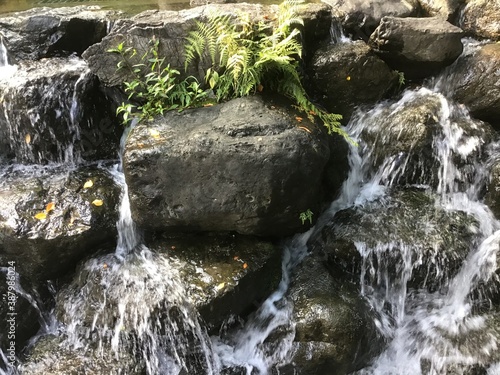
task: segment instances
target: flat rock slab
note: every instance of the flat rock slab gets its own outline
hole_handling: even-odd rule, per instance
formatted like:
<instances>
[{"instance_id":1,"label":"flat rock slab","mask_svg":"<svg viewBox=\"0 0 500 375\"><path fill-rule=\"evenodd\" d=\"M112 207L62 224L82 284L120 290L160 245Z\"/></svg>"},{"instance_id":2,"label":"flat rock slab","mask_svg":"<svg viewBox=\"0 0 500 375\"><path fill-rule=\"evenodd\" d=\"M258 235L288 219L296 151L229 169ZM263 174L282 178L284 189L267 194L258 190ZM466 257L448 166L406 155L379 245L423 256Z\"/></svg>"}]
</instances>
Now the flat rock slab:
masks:
<instances>
[{"instance_id":1,"label":"flat rock slab","mask_svg":"<svg viewBox=\"0 0 500 375\"><path fill-rule=\"evenodd\" d=\"M278 237L286 236L305 229L299 218L300 213L309 209L316 213L320 206L323 194L322 181L326 177L325 168L330 157L329 136L318 126L303 117L298 120L291 109L265 103L260 96L237 99L217 106L168 113L164 116L138 126L131 133L127 141L124 157L124 169L129 191L132 215L138 226L147 231L234 231L244 234Z\"/></svg>"}]
</instances>

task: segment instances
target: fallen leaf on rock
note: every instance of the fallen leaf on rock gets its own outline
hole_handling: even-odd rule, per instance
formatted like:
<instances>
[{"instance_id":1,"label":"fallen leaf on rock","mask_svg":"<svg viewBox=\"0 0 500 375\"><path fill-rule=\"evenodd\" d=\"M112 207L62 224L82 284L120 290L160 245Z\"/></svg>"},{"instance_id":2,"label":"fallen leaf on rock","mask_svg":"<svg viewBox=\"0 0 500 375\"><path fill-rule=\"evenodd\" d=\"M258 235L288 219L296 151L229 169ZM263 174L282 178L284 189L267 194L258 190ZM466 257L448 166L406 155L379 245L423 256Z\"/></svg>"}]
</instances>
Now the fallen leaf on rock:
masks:
<instances>
[{"instance_id":1,"label":"fallen leaf on rock","mask_svg":"<svg viewBox=\"0 0 500 375\"><path fill-rule=\"evenodd\" d=\"M96 206L98 207L103 205L103 201L99 199L94 199L96 200L92 201L92 205Z\"/></svg>"},{"instance_id":2,"label":"fallen leaf on rock","mask_svg":"<svg viewBox=\"0 0 500 375\"><path fill-rule=\"evenodd\" d=\"M30 144L31 140L31 138L30 134L26 134L25 136L25 140L26 144Z\"/></svg>"},{"instance_id":3,"label":"fallen leaf on rock","mask_svg":"<svg viewBox=\"0 0 500 375\"><path fill-rule=\"evenodd\" d=\"M248 264L246 263L243 264L243 269L244 269L248 268Z\"/></svg>"},{"instance_id":4,"label":"fallen leaf on rock","mask_svg":"<svg viewBox=\"0 0 500 375\"><path fill-rule=\"evenodd\" d=\"M299 123L303 121L303 118L298 116L295 117L296 119Z\"/></svg>"},{"instance_id":5,"label":"fallen leaf on rock","mask_svg":"<svg viewBox=\"0 0 500 375\"><path fill-rule=\"evenodd\" d=\"M225 287L225 283L224 282L217 285L217 289L220 290L224 288Z\"/></svg>"},{"instance_id":6,"label":"fallen leaf on rock","mask_svg":"<svg viewBox=\"0 0 500 375\"><path fill-rule=\"evenodd\" d=\"M47 216L48 215L44 212L39 212L41 213L37 213L34 217L36 219L42 221L40 220L45 220Z\"/></svg>"},{"instance_id":7,"label":"fallen leaf on rock","mask_svg":"<svg viewBox=\"0 0 500 375\"><path fill-rule=\"evenodd\" d=\"M234 258L232 258L236 261L240 259L239 258L238 256L234 256Z\"/></svg>"},{"instance_id":8,"label":"fallen leaf on rock","mask_svg":"<svg viewBox=\"0 0 500 375\"><path fill-rule=\"evenodd\" d=\"M51 202L47 204L45 209L46 213L48 213L53 210L54 210L55 206L55 203L53 202Z\"/></svg>"},{"instance_id":9,"label":"fallen leaf on rock","mask_svg":"<svg viewBox=\"0 0 500 375\"><path fill-rule=\"evenodd\" d=\"M109 268L108 267L108 266L105 262L103 265L104 270L105 269Z\"/></svg>"},{"instance_id":10,"label":"fallen leaf on rock","mask_svg":"<svg viewBox=\"0 0 500 375\"><path fill-rule=\"evenodd\" d=\"M151 135L154 139L158 139L160 138L160 134L158 130L154 129L149 129L149 131Z\"/></svg>"},{"instance_id":11,"label":"fallen leaf on rock","mask_svg":"<svg viewBox=\"0 0 500 375\"><path fill-rule=\"evenodd\" d=\"M303 126L299 126L298 128L303 130L309 133L311 133L310 129L307 128Z\"/></svg>"},{"instance_id":12,"label":"fallen leaf on rock","mask_svg":"<svg viewBox=\"0 0 500 375\"><path fill-rule=\"evenodd\" d=\"M93 181L91 180L87 180L83 186L84 189L87 189L92 187L93 185Z\"/></svg>"},{"instance_id":13,"label":"fallen leaf on rock","mask_svg":"<svg viewBox=\"0 0 500 375\"><path fill-rule=\"evenodd\" d=\"M346 78L347 81L350 81L351 79L350 75L349 77L348 75Z\"/></svg>"}]
</instances>

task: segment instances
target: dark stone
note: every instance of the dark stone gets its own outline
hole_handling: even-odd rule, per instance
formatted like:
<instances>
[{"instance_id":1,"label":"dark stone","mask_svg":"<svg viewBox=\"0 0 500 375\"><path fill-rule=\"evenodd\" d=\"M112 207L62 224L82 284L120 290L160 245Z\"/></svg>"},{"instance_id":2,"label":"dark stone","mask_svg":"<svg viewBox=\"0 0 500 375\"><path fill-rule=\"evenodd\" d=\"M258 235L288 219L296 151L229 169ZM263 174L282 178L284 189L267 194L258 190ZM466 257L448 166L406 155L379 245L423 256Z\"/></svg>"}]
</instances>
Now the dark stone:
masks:
<instances>
[{"instance_id":1,"label":"dark stone","mask_svg":"<svg viewBox=\"0 0 500 375\"><path fill-rule=\"evenodd\" d=\"M384 17L380 24L370 37L369 44L392 68L404 73L406 78L413 79L424 78L437 73L443 68L454 62L461 55L463 48L462 41L463 31L459 28L438 17L426 18L406 18Z\"/></svg>"},{"instance_id":2,"label":"dark stone","mask_svg":"<svg viewBox=\"0 0 500 375\"><path fill-rule=\"evenodd\" d=\"M365 104L372 104L380 100L398 81L398 74L390 69L385 62L378 57L364 42L358 41L353 43L337 43L321 49L316 52L312 60L310 67L313 85L321 103L332 113L340 113L347 121L356 107Z\"/></svg>"},{"instance_id":3,"label":"dark stone","mask_svg":"<svg viewBox=\"0 0 500 375\"><path fill-rule=\"evenodd\" d=\"M463 190L478 178L478 170L474 163L485 163L486 153L485 145L495 139L495 132L489 124L473 119L461 108L450 103L442 96L425 89L409 91L397 102L390 105L383 103L364 113L360 113L350 121L359 124L357 128L360 133L362 153L369 155L365 163L367 167L371 165L381 168L392 169L391 175L392 180L387 184L423 184L438 188L441 162L433 150L434 142L449 142L446 138L446 129L460 129L459 138L453 141L449 151L452 164L449 165L457 169L446 183L453 183L458 190Z\"/></svg>"},{"instance_id":4,"label":"dark stone","mask_svg":"<svg viewBox=\"0 0 500 375\"><path fill-rule=\"evenodd\" d=\"M450 79L452 87L453 97L457 102L465 104L469 109L472 115L482 120L490 122L495 128L500 129L500 87L498 83L500 80L500 44L496 43L491 43L482 46L471 53L463 56L459 59L452 70Z\"/></svg>"},{"instance_id":5,"label":"dark stone","mask_svg":"<svg viewBox=\"0 0 500 375\"><path fill-rule=\"evenodd\" d=\"M41 280L57 278L67 273L85 256L95 252L97 248L108 241L113 241L116 237L115 225L117 217L120 188L106 171L88 166L69 172L38 168L28 168L17 171L9 168L2 173L0 189L0 264L5 264L9 261L15 261L20 274L30 279ZM93 180L93 187L84 190L83 186L87 180ZM102 200L101 207L91 203L97 199ZM53 209L47 208L49 203L54 203Z\"/></svg>"},{"instance_id":6,"label":"dark stone","mask_svg":"<svg viewBox=\"0 0 500 375\"><path fill-rule=\"evenodd\" d=\"M151 249L168 254L178 265L180 276L186 287L186 291L191 301L196 307L209 329L218 329L223 321L230 316L245 316L257 306L276 289L281 279L281 252L279 248L270 243L253 238L237 235L204 235L179 236L155 240L148 245Z\"/></svg>"},{"instance_id":7,"label":"dark stone","mask_svg":"<svg viewBox=\"0 0 500 375\"><path fill-rule=\"evenodd\" d=\"M391 279L401 281L397 278L407 266L412 265L408 286L435 290L441 287L454 276L462 265L469 251L470 245L478 229L476 221L463 212L440 210L435 207L435 197L418 190L404 190L391 193L391 196L338 212L324 228L310 239L308 245L313 253L323 257L327 263L331 274L341 278L346 276L355 282L359 282L361 274L365 275L365 282L374 278L374 283L378 273L388 271ZM365 272L367 267L374 267L376 271L373 275L369 272Z\"/></svg>"},{"instance_id":8,"label":"dark stone","mask_svg":"<svg viewBox=\"0 0 500 375\"><path fill-rule=\"evenodd\" d=\"M97 79L87 68L83 60L76 57L43 59L35 62L29 61L21 63L9 76L0 81L0 90L4 99L0 105L0 153L7 158L12 158L21 163L34 163L45 164L49 162L61 162L78 163L81 159L96 160L116 158L120 134L122 129L106 96L100 89Z\"/></svg>"},{"instance_id":9,"label":"dark stone","mask_svg":"<svg viewBox=\"0 0 500 375\"><path fill-rule=\"evenodd\" d=\"M289 363L278 367L279 374L322 374L343 375L362 368L368 364L385 346L384 339L379 335L368 305L354 285L347 282L340 282L331 276L317 255L313 254L304 260L297 270L290 287L289 294L294 306L293 319L295 323L295 338L291 353Z\"/></svg>"},{"instance_id":10,"label":"dark stone","mask_svg":"<svg viewBox=\"0 0 500 375\"><path fill-rule=\"evenodd\" d=\"M106 11L94 6L80 6L64 8L37 8L0 18L0 31L9 54L10 63L16 63L22 60L36 60L46 57L69 55L75 53L79 55L92 44L97 43L106 35L109 21L114 18L118 17L121 13L114 11Z\"/></svg>"},{"instance_id":11,"label":"dark stone","mask_svg":"<svg viewBox=\"0 0 500 375\"><path fill-rule=\"evenodd\" d=\"M387 16L400 17L415 17L418 15L420 6L418 0L321 0L330 5L332 9L334 17L340 21L345 32L355 40L360 39L366 41L377 27L383 17Z\"/></svg>"},{"instance_id":12,"label":"dark stone","mask_svg":"<svg viewBox=\"0 0 500 375\"><path fill-rule=\"evenodd\" d=\"M148 231L234 231L244 234L278 237L290 235L305 228L299 219L299 214L309 209L316 214L325 202L325 195L332 196L332 191L324 192L323 181L328 173L325 169L330 157L328 136L322 129L305 118L299 123L290 107L266 104L259 96L236 99L216 106L169 113L149 123L137 126L129 136L124 156L124 168L129 190L132 214L138 226ZM335 167L339 169L347 168L339 163Z\"/></svg>"}]
</instances>

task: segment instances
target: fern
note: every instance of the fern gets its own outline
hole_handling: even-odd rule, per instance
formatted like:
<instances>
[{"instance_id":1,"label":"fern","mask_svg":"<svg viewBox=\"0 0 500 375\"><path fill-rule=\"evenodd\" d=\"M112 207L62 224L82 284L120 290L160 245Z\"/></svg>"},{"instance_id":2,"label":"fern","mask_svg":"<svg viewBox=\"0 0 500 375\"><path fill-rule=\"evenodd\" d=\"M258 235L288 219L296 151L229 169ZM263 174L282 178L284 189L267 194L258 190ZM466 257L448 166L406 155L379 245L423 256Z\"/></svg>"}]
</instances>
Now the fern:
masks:
<instances>
[{"instance_id":1,"label":"fern","mask_svg":"<svg viewBox=\"0 0 500 375\"><path fill-rule=\"evenodd\" d=\"M233 22L230 16L210 16L206 23L197 22L197 29L188 35L185 53L185 68L208 55L212 65L206 72L205 81L213 91L218 101L244 96L254 93L265 85L269 88L294 100L297 108L306 114L312 120L319 118L330 133L337 133L349 139L340 126L341 115L331 114L319 108L310 101L303 86L297 69L302 52L299 29L295 27L304 23L297 15L296 8L302 0L285 0L279 7L278 17L273 28L263 23L252 24L248 14L240 15L237 23Z\"/></svg>"}]
</instances>

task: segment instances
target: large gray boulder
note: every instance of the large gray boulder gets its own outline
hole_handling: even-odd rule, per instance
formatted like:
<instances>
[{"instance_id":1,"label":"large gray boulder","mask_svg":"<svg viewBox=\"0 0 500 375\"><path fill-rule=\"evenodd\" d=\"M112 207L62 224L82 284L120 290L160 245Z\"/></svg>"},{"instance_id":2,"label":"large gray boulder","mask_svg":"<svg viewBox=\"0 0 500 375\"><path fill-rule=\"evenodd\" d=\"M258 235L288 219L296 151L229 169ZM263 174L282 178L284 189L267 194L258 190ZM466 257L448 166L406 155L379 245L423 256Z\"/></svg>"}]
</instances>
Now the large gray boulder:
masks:
<instances>
[{"instance_id":1,"label":"large gray boulder","mask_svg":"<svg viewBox=\"0 0 500 375\"><path fill-rule=\"evenodd\" d=\"M95 76L91 73L82 59L75 57L68 58L54 58L22 62L18 66L3 68L11 73L0 78L0 93L3 99L0 105L0 156L22 163L34 163L45 164L49 162L79 163L82 159L92 160L112 159L116 157L121 127Z\"/></svg>"},{"instance_id":2,"label":"large gray boulder","mask_svg":"<svg viewBox=\"0 0 500 375\"><path fill-rule=\"evenodd\" d=\"M116 238L115 224L117 219L117 208L120 195L120 188L106 171L95 168L83 167L75 171L67 172L59 170L27 168L16 171L9 168L2 173L0 185L0 264L5 264L9 261L15 261L20 274L34 280L42 280L53 279L64 275L84 257L97 251L101 245ZM93 183L92 187L84 188L84 184L90 179Z\"/></svg>"},{"instance_id":3,"label":"large gray boulder","mask_svg":"<svg viewBox=\"0 0 500 375\"><path fill-rule=\"evenodd\" d=\"M318 50L314 55L310 67L312 79L312 83L321 102L330 112L341 114L345 120L349 118L356 107L365 104L371 104L380 100L398 81L398 74L389 68L386 63L382 60L362 41L358 41L351 43L337 43Z\"/></svg>"},{"instance_id":4,"label":"large gray boulder","mask_svg":"<svg viewBox=\"0 0 500 375\"><path fill-rule=\"evenodd\" d=\"M362 368L384 348L384 339L378 332L372 315L372 311L355 286L348 281L340 282L332 277L317 254L312 254L303 261L296 271L289 292L290 299L293 303L293 320L295 324L295 336L288 363L279 367L279 374L302 374L306 375L321 374L343 375Z\"/></svg>"},{"instance_id":5,"label":"large gray boulder","mask_svg":"<svg viewBox=\"0 0 500 375\"><path fill-rule=\"evenodd\" d=\"M124 153L124 169L129 191L132 215L138 226L147 231L234 231L244 234L279 237L289 235L306 228L299 219L299 214L309 209L315 214L340 186L322 186L329 173L325 168L330 159L329 137L322 128L310 122L305 116L297 118L291 108L266 102L258 96L237 99L216 106L169 113L150 122L137 126L129 136ZM342 156L334 167L338 170L345 170L344 160Z\"/></svg>"},{"instance_id":6,"label":"large gray boulder","mask_svg":"<svg viewBox=\"0 0 500 375\"><path fill-rule=\"evenodd\" d=\"M463 48L461 39L463 35L462 30L439 17L425 18L408 18L384 17L380 24L370 37L369 44L391 67L404 73L407 78L423 78L435 74L455 61L462 52Z\"/></svg>"},{"instance_id":7,"label":"large gray boulder","mask_svg":"<svg viewBox=\"0 0 500 375\"><path fill-rule=\"evenodd\" d=\"M124 81L130 80L130 72L125 69L117 70L117 65L121 60L121 56L107 51L114 48L120 43L137 50L137 55L129 60L132 64L140 62L140 57L151 48L151 40L154 38L159 41L159 54L165 58L172 68L184 72L186 38L190 32L196 29L196 22L205 21L210 15L228 16L236 20L241 13L248 14L251 21L269 23L278 18L279 10L278 5L244 4L214 4L178 11L145 11L129 19L123 19L116 22L108 36L98 43L90 47L83 55L92 70L106 86L117 86ZM327 6L321 6L317 4L309 4L298 9L298 13L304 19L304 31L307 50L306 55L311 54L317 46L320 39L328 38L329 33L331 16ZM212 65L211 61L207 58L197 62L197 66L191 66L187 73L200 78L204 77L203 72Z\"/></svg>"},{"instance_id":8,"label":"large gray boulder","mask_svg":"<svg viewBox=\"0 0 500 375\"><path fill-rule=\"evenodd\" d=\"M490 43L479 47L472 52L461 57L454 66L454 69L451 71L452 93L454 100L467 106L474 117L490 122L495 128L500 127L500 44L494 43Z\"/></svg>"},{"instance_id":9,"label":"large gray boulder","mask_svg":"<svg viewBox=\"0 0 500 375\"><path fill-rule=\"evenodd\" d=\"M484 0L468 0L466 3L461 20L461 27L470 35L477 38L485 38L495 40L500 40L500 29L499 25L500 21L500 4L498 1Z\"/></svg>"},{"instance_id":10,"label":"large gray boulder","mask_svg":"<svg viewBox=\"0 0 500 375\"><path fill-rule=\"evenodd\" d=\"M414 17L418 15L419 8L419 4L418 0L321 0L331 6L335 18L340 21L345 32L353 37L353 39L361 39L367 41L369 37L379 24L382 18L386 16L401 17Z\"/></svg>"},{"instance_id":11,"label":"large gray boulder","mask_svg":"<svg viewBox=\"0 0 500 375\"><path fill-rule=\"evenodd\" d=\"M16 63L22 60L35 60L46 57L67 55L75 53L79 55L91 45L100 41L106 34L111 20L120 16L120 12L103 10L95 6L78 6L63 8L37 8L22 12L15 13L11 15L0 18L0 34L8 51L10 63Z\"/></svg>"},{"instance_id":12,"label":"large gray boulder","mask_svg":"<svg viewBox=\"0 0 500 375\"><path fill-rule=\"evenodd\" d=\"M338 212L323 229L311 238L308 245L313 254L323 257L332 275L336 275L341 280L347 276L353 281L375 285L378 277L383 278L386 271L392 286L438 289L446 284L459 270L467 256L479 225L472 217L461 211L450 211L437 209L435 203L437 198L422 191L413 190L393 191L390 196Z\"/></svg>"}]
</instances>

